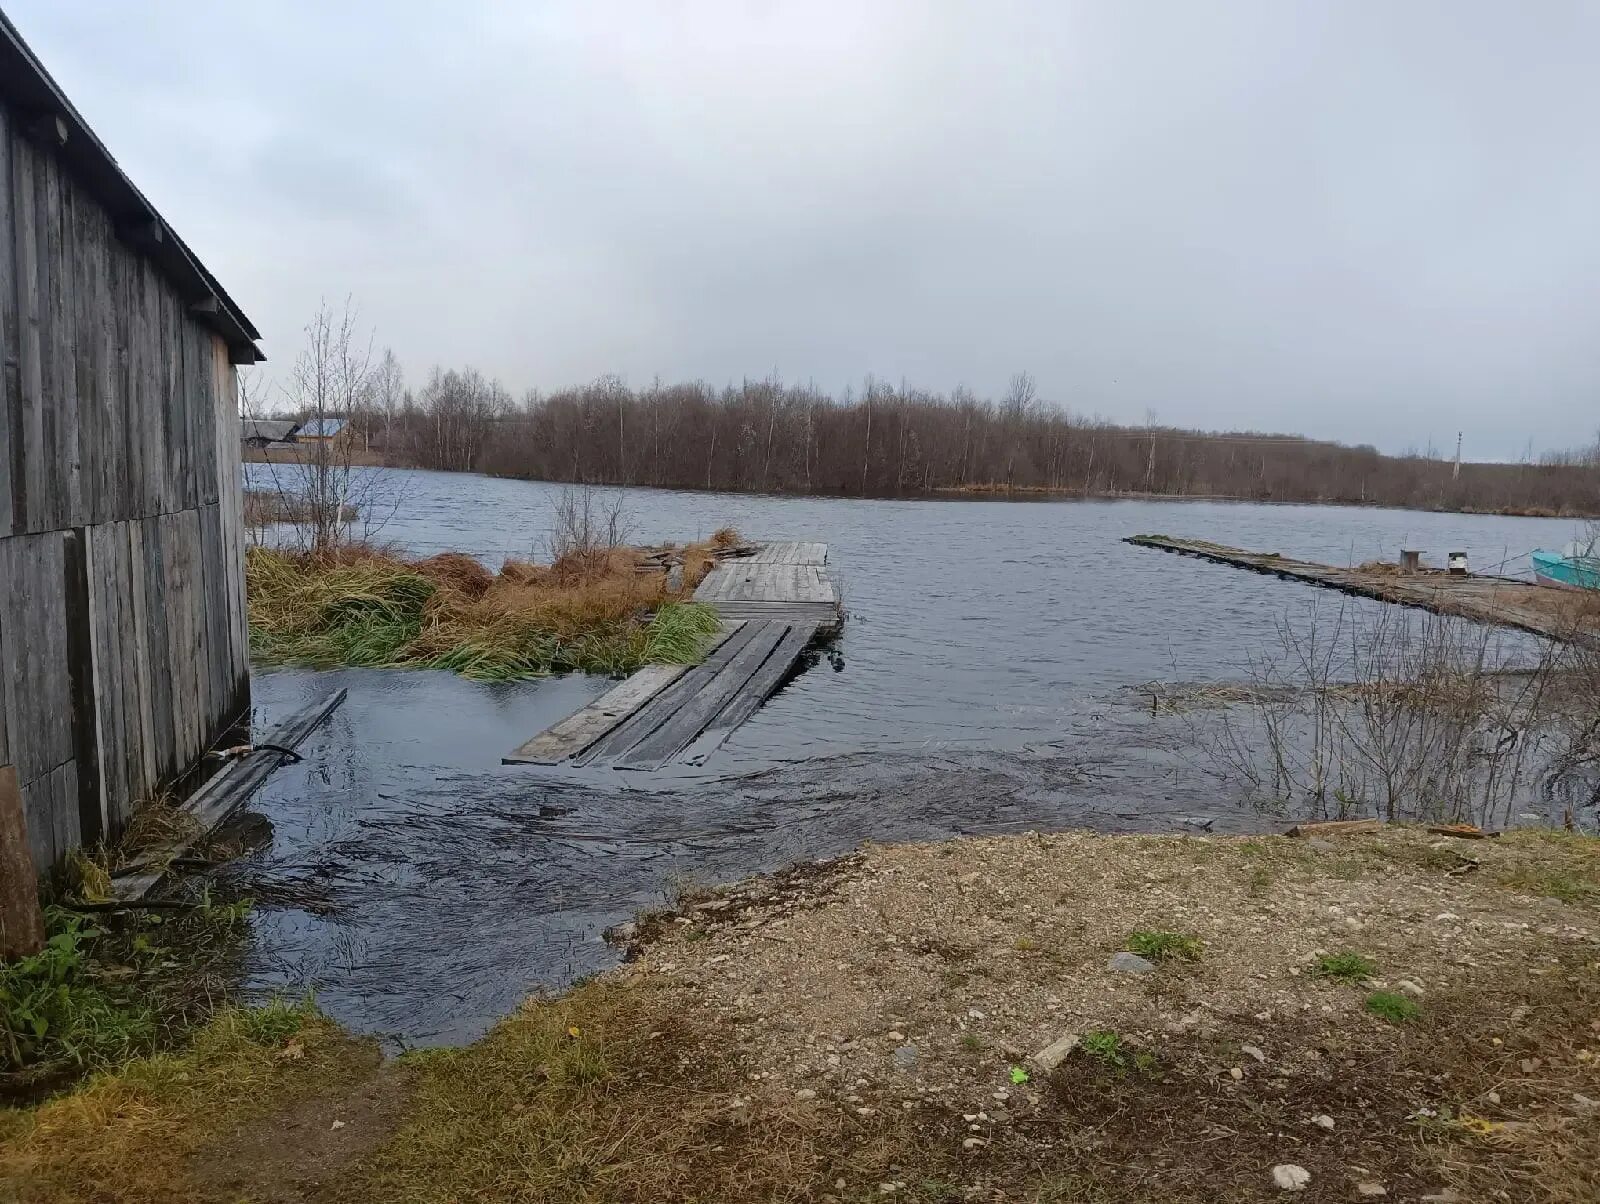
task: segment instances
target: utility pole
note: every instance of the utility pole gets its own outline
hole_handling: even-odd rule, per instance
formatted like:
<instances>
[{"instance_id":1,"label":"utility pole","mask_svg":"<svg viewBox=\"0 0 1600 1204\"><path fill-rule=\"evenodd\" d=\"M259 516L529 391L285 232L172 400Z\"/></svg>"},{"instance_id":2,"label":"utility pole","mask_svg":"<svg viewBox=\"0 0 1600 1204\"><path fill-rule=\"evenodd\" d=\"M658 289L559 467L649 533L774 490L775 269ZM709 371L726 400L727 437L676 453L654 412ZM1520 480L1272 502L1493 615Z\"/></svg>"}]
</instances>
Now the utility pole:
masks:
<instances>
[{"instance_id":1,"label":"utility pole","mask_svg":"<svg viewBox=\"0 0 1600 1204\"><path fill-rule=\"evenodd\" d=\"M1461 467L1462 437L1462 432L1458 431L1458 436L1456 452L1453 471L1453 479L1458 479Z\"/></svg>"}]
</instances>

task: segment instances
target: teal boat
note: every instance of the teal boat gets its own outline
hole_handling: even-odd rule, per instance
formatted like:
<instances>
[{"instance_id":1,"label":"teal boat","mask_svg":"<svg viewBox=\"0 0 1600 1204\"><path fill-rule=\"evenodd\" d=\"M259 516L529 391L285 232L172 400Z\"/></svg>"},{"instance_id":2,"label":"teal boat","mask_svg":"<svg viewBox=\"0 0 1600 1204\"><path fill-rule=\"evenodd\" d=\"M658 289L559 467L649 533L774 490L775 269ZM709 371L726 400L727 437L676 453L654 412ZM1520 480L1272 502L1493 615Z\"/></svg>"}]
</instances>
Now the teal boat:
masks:
<instances>
[{"instance_id":1,"label":"teal boat","mask_svg":"<svg viewBox=\"0 0 1600 1204\"><path fill-rule=\"evenodd\" d=\"M1561 552L1538 550L1532 553L1533 570L1540 584L1561 588L1600 590L1600 555L1593 544L1572 543Z\"/></svg>"}]
</instances>

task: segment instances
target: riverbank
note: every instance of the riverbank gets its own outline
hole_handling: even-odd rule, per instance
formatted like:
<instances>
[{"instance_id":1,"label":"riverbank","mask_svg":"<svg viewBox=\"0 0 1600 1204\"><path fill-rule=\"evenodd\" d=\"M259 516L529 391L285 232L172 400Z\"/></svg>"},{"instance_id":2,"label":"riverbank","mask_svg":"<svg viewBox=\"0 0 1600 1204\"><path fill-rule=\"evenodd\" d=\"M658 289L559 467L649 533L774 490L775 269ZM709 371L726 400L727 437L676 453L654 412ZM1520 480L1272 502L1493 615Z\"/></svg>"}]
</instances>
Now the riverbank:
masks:
<instances>
[{"instance_id":1,"label":"riverbank","mask_svg":"<svg viewBox=\"0 0 1600 1204\"><path fill-rule=\"evenodd\" d=\"M683 890L673 906L618 934L633 943L631 963L555 998L532 1000L468 1049L413 1053L388 1062L309 1015L290 1031L203 1041L178 1059L137 1064L42 1107L0 1119L0 1170L22 1200L137 1200L760 1200L1226 1201L1279 1198L1300 1183L1300 1199L1589 1200L1600 1186L1600 840L1532 830L1476 841L1388 827L1311 839L1033 835L880 847L720 891Z\"/></svg>"},{"instance_id":2,"label":"riverbank","mask_svg":"<svg viewBox=\"0 0 1600 1204\"><path fill-rule=\"evenodd\" d=\"M586 545L565 550L548 565L510 559L494 574L470 556L449 552L418 560L359 544L316 553L261 547L248 549L245 574L252 658L259 664L447 669L478 680L511 680L574 671L623 675L647 664L694 664L706 639L720 628L714 611L689 601L694 581L719 545L709 542L651 558L644 549ZM737 543L737 536L726 531L724 542Z\"/></svg>"}]
</instances>

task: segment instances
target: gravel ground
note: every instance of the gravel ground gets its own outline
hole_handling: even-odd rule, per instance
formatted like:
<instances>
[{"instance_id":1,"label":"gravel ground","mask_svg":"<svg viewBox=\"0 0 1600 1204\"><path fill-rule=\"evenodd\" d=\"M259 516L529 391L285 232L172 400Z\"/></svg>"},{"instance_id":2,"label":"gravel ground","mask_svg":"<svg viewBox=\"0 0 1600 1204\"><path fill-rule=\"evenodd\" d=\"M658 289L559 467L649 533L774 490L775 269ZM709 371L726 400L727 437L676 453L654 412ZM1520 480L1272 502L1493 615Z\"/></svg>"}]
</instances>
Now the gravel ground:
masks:
<instances>
[{"instance_id":1,"label":"gravel ground","mask_svg":"<svg viewBox=\"0 0 1600 1204\"><path fill-rule=\"evenodd\" d=\"M1452 1198L1441 1160L1386 1157L1448 1099L1447 1118L1476 1107L1491 1128L1585 1116L1600 1088L1592 1053L1580 1040L1560 1069L1513 1055L1532 1008L1512 987L1561 980L1600 957L1600 843L1555 832L1472 840L1389 826L1375 832L1294 838L1114 837L1066 833L880 847L681 902L677 910L641 921L626 978L670 991L678 1008L714 1024L757 1094L864 1119L896 1111L961 1121L963 1148L1040 1143L1040 1121L1057 1117L1061 1088L1086 1068L1139 1076L1143 1067L1174 1096L1203 1091L1193 1108L1197 1141L1232 1130L1217 1112L1270 1106L1284 1162L1313 1167L1313 1196L1337 1180L1336 1197ZM1450 1023L1470 1024L1462 1057L1503 1068L1461 1100L1469 1074L1423 1063ZM1195 942L1127 970L1111 968L1117 954L1143 945L1137 934L1165 933ZM1368 1010L1371 992L1386 991L1416 1005L1421 1023L1402 1025ZM1319 960L1343 952L1370 959L1371 973L1342 979L1319 973ZM1267 1193L1279 1192L1264 1145L1246 1171ZM1600 1011L1582 1039L1600 1048Z\"/></svg>"}]
</instances>

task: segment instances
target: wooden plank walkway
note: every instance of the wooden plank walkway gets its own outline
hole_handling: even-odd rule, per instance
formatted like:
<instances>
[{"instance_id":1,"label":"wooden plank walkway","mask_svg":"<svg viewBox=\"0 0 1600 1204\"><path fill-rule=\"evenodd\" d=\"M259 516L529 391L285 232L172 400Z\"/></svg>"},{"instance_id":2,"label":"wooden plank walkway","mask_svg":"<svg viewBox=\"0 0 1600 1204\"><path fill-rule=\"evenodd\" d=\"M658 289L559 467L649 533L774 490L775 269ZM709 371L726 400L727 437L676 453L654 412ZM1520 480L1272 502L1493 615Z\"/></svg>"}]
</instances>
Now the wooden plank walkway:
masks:
<instances>
[{"instance_id":1,"label":"wooden plank walkway","mask_svg":"<svg viewBox=\"0 0 1600 1204\"><path fill-rule=\"evenodd\" d=\"M164 876L170 863L218 827L256 791L274 769L297 758L293 750L347 698L344 688L289 715L245 755L227 763L180 806L188 821L181 836L153 845L119 867L111 881L111 899L121 903L138 902Z\"/></svg>"},{"instance_id":2,"label":"wooden plank walkway","mask_svg":"<svg viewBox=\"0 0 1600 1204\"><path fill-rule=\"evenodd\" d=\"M1131 545L1171 552L1390 603L1414 607L1494 625L1507 626L1552 639L1600 640L1600 629L1583 617L1583 598L1514 578L1472 574L1456 575L1432 568L1412 573L1344 568L1267 553L1254 552L1200 540L1189 540L1153 535L1136 535L1123 540Z\"/></svg>"},{"instance_id":3,"label":"wooden plank walkway","mask_svg":"<svg viewBox=\"0 0 1600 1204\"><path fill-rule=\"evenodd\" d=\"M717 610L725 625L700 664L692 666L647 666L593 702L528 741L502 759L506 764L608 764L620 769L653 770L683 755L699 765L778 688L816 636L837 630L842 621L838 587L825 572L826 544L798 542L763 544L753 555L725 559L710 571L695 592L694 599Z\"/></svg>"}]
</instances>

